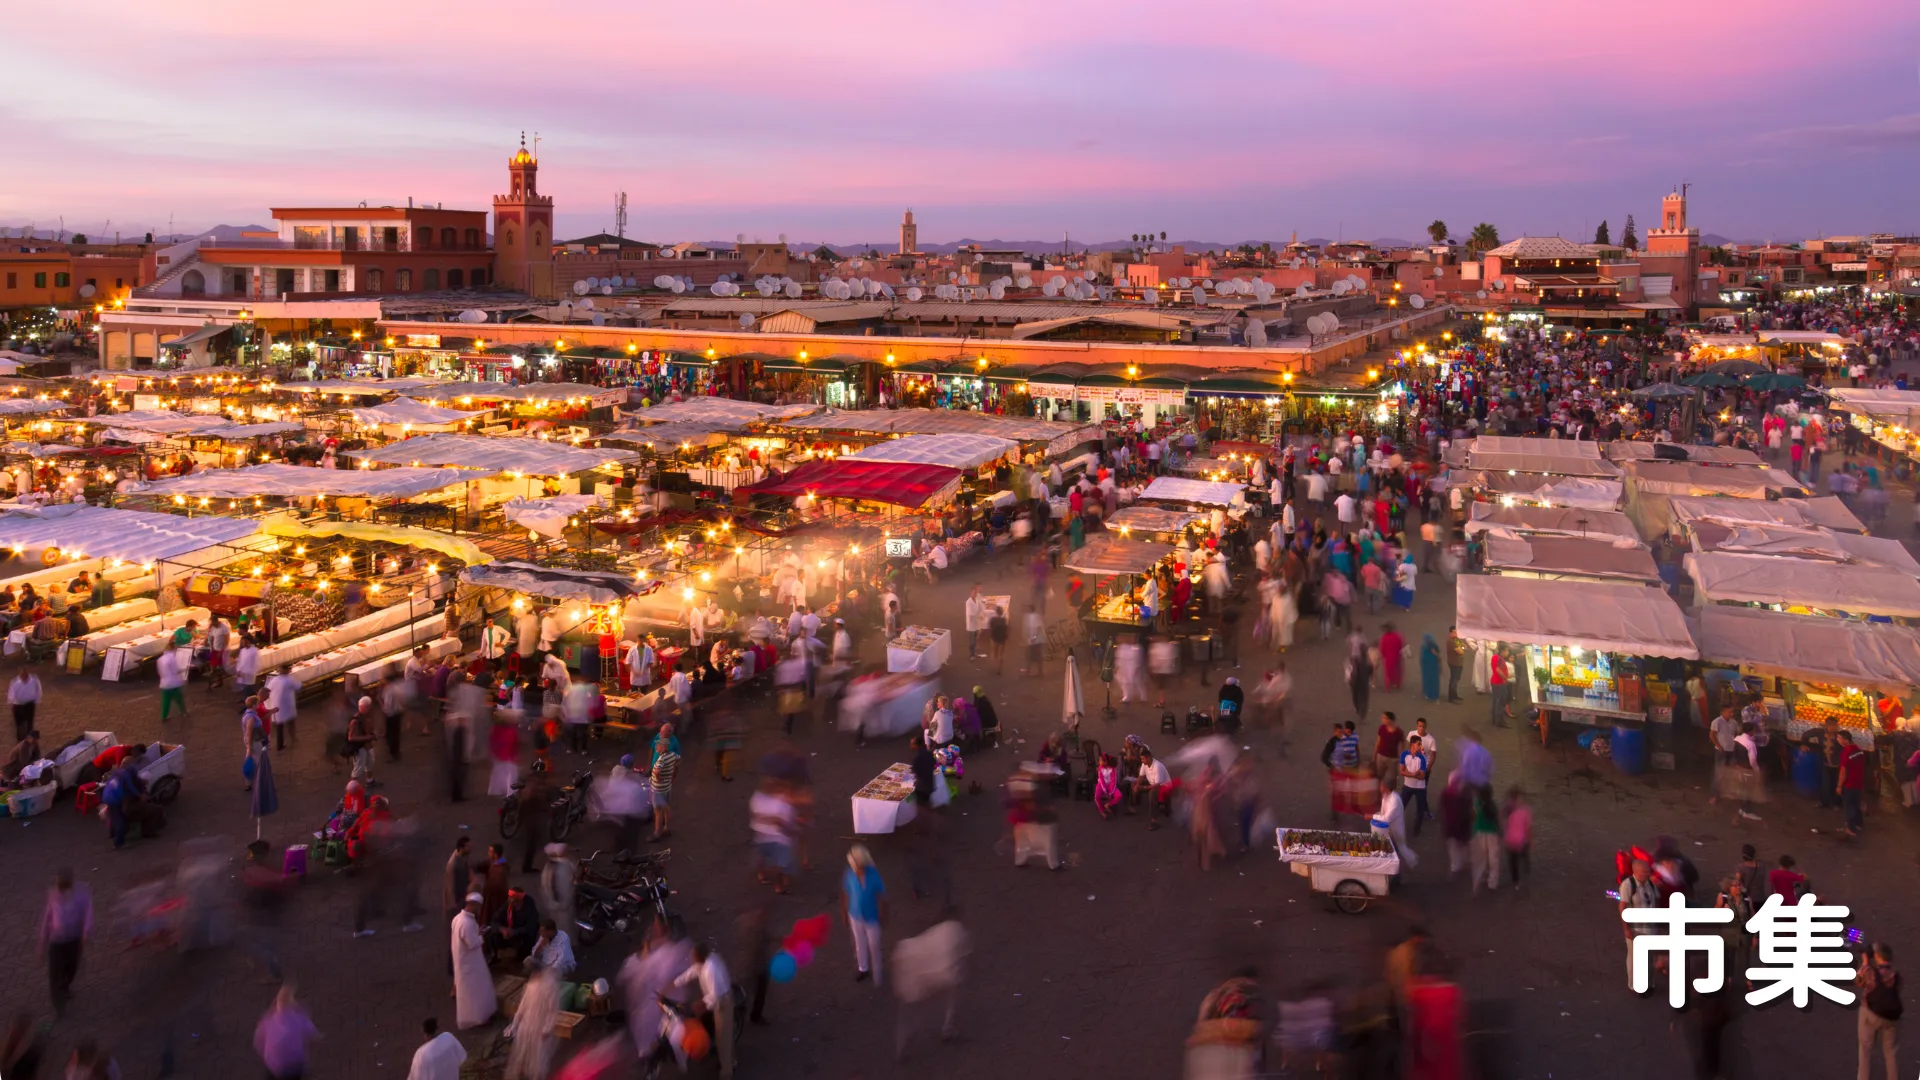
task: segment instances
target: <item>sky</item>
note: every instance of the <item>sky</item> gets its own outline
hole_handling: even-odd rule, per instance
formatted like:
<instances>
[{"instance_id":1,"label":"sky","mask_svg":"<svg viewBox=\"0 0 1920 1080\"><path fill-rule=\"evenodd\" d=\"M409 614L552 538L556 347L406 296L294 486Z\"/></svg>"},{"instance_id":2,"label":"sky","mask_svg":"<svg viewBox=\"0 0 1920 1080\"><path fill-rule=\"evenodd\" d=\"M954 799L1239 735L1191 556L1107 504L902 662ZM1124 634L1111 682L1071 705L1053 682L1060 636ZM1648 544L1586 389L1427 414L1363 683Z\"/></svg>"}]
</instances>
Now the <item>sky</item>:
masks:
<instances>
[{"instance_id":1,"label":"sky","mask_svg":"<svg viewBox=\"0 0 1920 1080\"><path fill-rule=\"evenodd\" d=\"M968 239L1103 241L1148 231L1199 241L1417 237L1437 218L1461 236L1485 220L1507 237L1548 233L1589 240L1598 221L1654 223L1662 194L1690 181L1692 225L1739 241L1920 230L1912 179L1920 162L1920 5L1908 0L1609 0L1376 0L1368 5L1284 0L1208 0L1200 5L1095 1L709 0L702 3L333 0L323 7L214 0L65 0L16 6L9 37L45 47L11 49L0 123L8 151L0 187L0 224L111 235L267 222L271 206L435 203L482 210L505 185L505 161L523 132L538 133L541 191L554 196L561 238L611 227L615 191L628 193L629 235L651 240L892 241L903 209L914 209L923 244Z\"/></svg>"}]
</instances>

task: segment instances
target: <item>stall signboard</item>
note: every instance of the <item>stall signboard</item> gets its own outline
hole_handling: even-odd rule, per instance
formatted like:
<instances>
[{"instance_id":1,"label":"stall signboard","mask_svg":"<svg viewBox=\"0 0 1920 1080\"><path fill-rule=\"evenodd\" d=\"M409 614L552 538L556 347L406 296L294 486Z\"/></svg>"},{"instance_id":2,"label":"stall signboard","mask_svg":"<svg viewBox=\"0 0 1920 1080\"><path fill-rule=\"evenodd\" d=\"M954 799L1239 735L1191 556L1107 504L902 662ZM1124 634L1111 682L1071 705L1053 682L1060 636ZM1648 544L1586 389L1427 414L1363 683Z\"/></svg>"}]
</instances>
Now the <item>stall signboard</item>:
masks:
<instances>
[{"instance_id":1,"label":"stall signboard","mask_svg":"<svg viewBox=\"0 0 1920 1080\"><path fill-rule=\"evenodd\" d=\"M1050 383L1031 381L1027 384L1029 396L1034 397L1047 398L1068 401L1075 400L1076 388L1073 384L1063 383Z\"/></svg>"},{"instance_id":2,"label":"stall signboard","mask_svg":"<svg viewBox=\"0 0 1920 1080\"><path fill-rule=\"evenodd\" d=\"M909 537L887 537L885 541L885 553L888 558L911 558L913 553L913 540Z\"/></svg>"},{"instance_id":3,"label":"stall signboard","mask_svg":"<svg viewBox=\"0 0 1920 1080\"><path fill-rule=\"evenodd\" d=\"M1094 403L1112 403L1124 405L1179 406L1185 404L1185 389L1125 387L1096 387L1078 387L1078 400Z\"/></svg>"},{"instance_id":4,"label":"stall signboard","mask_svg":"<svg viewBox=\"0 0 1920 1080\"><path fill-rule=\"evenodd\" d=\"M160 395L156 394L135 394L133 401L134 411L159 411L163 408Z\"/></svg>"},{"instance_id":5,"label":"stall signboard","mask_svg":"<svg viewBox=\"0 0 1920 1080\"><path fill-rule=\"evenodd\" d=\"M405 338L405 344L410 347L419 348L429 348L436 349L441 346L441 336L437 334L408 334Z\"/></svg>"}]
</instances>

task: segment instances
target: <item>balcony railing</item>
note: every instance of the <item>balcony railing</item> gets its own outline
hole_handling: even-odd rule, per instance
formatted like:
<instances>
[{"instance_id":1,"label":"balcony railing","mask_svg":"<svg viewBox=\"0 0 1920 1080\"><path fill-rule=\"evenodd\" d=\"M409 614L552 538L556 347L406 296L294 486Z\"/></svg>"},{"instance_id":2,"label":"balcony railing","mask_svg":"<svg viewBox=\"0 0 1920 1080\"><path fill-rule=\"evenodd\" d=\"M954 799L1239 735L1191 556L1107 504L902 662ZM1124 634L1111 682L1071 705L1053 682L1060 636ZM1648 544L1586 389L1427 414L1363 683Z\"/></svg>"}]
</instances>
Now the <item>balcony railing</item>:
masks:
<instances>
[{"instance_id":1,"label":"balcony railing","mask_svg":"<svg viewBox=\"0 0 1920 1080\"><path fill-rule=\"evenodd\" d=\"M349 241L337 239L289 241L277 238L262 239L202 240L199 246L203 250L312 250L335 251L402 252L417 250L480 250L459 248L416 248L407 240L403 239L390 242L378 239Z\"/></svg>"}]
</instances>

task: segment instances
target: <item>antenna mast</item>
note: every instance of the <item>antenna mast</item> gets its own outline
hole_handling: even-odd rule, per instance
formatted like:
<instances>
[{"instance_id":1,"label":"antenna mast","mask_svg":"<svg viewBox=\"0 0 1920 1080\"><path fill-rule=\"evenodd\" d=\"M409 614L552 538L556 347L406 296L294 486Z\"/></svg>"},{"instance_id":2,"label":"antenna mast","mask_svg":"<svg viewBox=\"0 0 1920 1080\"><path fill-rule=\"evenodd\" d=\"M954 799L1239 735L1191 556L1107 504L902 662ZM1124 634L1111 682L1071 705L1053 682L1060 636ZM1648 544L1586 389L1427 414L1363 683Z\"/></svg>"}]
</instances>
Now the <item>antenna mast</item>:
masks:
<instances>
[{"instance_id":1,"label":"antenna mast","mask_svg":"<svg viewBox=\"0 0 1920 1080\"><path fill-rule=\"evenodd\" d=\"M628 221L627 202L627 194L623 191L618 191L615 197L615 235L623 240Z\"/></svg>"}]
</instances>

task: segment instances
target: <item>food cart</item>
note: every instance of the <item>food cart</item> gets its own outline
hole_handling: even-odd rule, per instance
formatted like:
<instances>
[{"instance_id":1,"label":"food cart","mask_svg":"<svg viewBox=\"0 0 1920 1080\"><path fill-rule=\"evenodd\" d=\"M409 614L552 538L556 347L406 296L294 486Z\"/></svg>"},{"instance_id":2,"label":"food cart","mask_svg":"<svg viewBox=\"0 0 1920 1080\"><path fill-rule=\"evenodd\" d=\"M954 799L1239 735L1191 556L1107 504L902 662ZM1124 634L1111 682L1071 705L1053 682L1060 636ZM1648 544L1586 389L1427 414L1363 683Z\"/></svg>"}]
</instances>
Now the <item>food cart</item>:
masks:
<instances>
[{"instance_id":1,"label":"food cart","mask_svg":"<svg viewBox=\"0 0 1920 1080\"><path fill-rule=\"evenodd\" d=\"M1137 580L1152 572L1162 561L1175 555L1170 545L1110 536L1098 538L1068 555L1063 562L1069 570L1094 575L1096 579L1095 593L1086 619L1112 629L1140 630L1149 624L1143 616Z\"/></svg>"},{"instance_id":2,"label":"food cart","mask_svg":"<svg viewBox=\"0 0 1920 1080\"><path fill-rule=\"evenodd\" d=\"M1371 901L1389 895L1391 879L1399 874L1401 860L1389 839L1369 833L1329 830L1281 828L1277 830L1277 857L1297 875L1308 878L1313 892L1328 894L1337 910L1347 914L1360 914Z\"/></svg>"}]
</instances>

